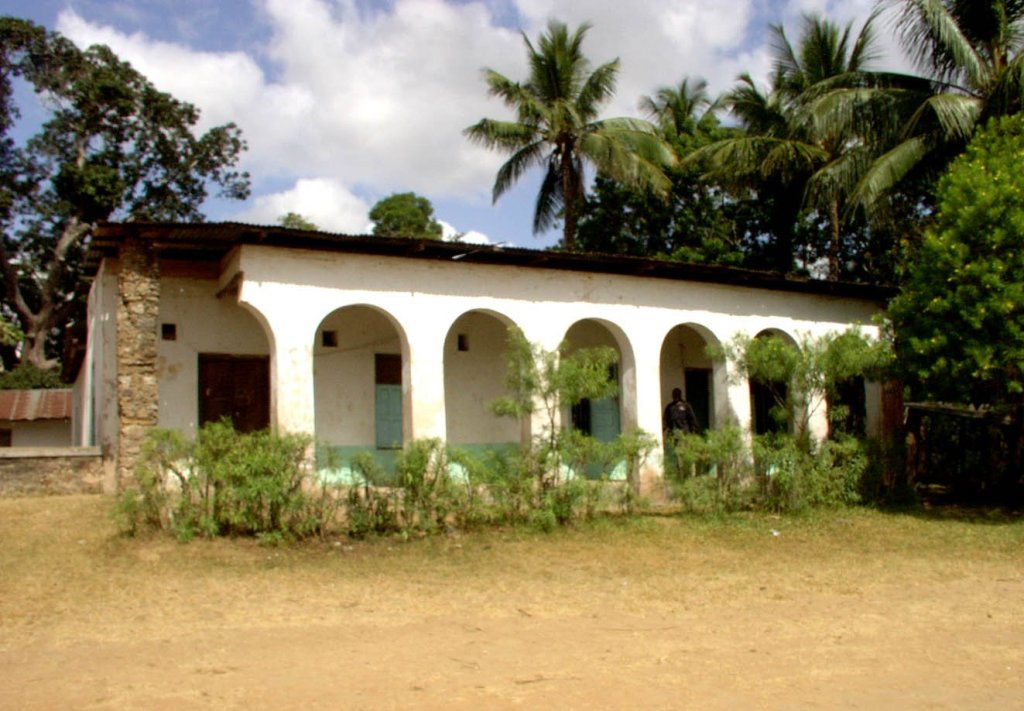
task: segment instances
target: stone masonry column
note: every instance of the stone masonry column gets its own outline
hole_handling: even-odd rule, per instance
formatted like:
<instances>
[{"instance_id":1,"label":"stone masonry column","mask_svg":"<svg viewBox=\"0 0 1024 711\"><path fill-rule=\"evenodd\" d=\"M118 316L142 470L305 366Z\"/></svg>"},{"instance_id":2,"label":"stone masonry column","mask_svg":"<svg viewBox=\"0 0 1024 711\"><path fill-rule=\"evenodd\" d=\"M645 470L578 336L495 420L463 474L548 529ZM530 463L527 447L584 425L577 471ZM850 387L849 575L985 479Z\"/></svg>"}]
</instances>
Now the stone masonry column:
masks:
<instances>
[{"instance_id":1,"label":"stone masonry column","mask_svg":"<svg viewBox=\"0 0 1024 711\"><path fill-rule=\"evenodd\" d=\"M148 432L158 424L159 408L159 389L156 372L157 356L157 332L160 292L158 259L150 243L137 237L127 235L120 249L120 266L118 278L117 331L117 374L118 438L116 464L116 489L120 491L133 482L135 468L140 456L142 444Z\"/></svg>"}]
</instances>

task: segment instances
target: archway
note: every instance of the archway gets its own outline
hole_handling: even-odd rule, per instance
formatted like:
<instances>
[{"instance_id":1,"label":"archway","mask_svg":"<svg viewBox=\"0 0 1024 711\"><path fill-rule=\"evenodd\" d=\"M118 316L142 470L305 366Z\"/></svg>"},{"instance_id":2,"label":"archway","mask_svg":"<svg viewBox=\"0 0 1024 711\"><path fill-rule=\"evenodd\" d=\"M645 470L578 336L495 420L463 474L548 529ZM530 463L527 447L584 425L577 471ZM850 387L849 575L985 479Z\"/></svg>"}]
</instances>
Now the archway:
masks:
<instances>
[{"instance_id":1,"label":"archway","mask_svg":"<svg viewBox=\"0 0 1024 711\"><path fill-rule=\"evenodd\" d=\"M787 411L790 402L789 391L791 384L787 382L764 380L750 377L751 426L753 433L757 435L784 432L791 432L795 413ZM788 334L778 329L765 329L756 335L756 339L776 338L794 349L799 348L795 340Z\"/></svg>"},{"instance_id":2,"label":"archway","mask_svg":"<svg viewBox=\"0 0 1024 711\"><path fill-rule=\"evenodd\" d=\"M329 448L339 460L346 460L359 451L369 451L384 469L392 469L395 454L402 448L411 418L411 404L408 389L404 385L408 348L403 331L391 315L375 307L363 305L341 307L325 317L316 330L313 357L316 437L321 446Z\"/></svg>"},{"instance_id":3,"label":"archway","mask_svg":"<svg viewBox=\"0 0 1024 711\"><path fill-rule=\"evenodd\" d=\"M719 384L725 383L724 374L718 372L724 368L724 363L713 361L706 351L708 345L717 344L717 339L704 327L694 324L681 324L672 328L663 341L660 357L660 377L661 399L663 411L670 401L673 388L681 389L684 397L691 406L697 419L699 431L703 432L716 426L717 420L716 410L717 402L725 394L717 392Z\"/></svg>"},{"instance_id":4,"label":"archway","mask_svg":"<svg viewBox=\"0 0 1024 711\"><path fill-rule=\"evenodd\" d=\"M505 394L505 354L507 331L512 322L501 314L479 310L466 312L454 322L448 332L444 346L445 409L447 438L449 443L471 451L515 446L520 440L521 424L513 419L498 417L491 412L488 404Z\"/></svg>"},{"instance_id":5,"label":"archway","mask_svg":"<svg viewBox=\"0 0 1024 711\"><path fill-rule=\"evenodd\" d=\"M566 333L567 353L572 353L582 348L611 347L618 355L618 363L612 368L611 376L619 383L618 394L598 401L586 400L574 406L568 416L570 426L601 441L610 442L625 430L636 426L635 363L632 350L624 333L613 323L596 319L584 319L573 324Z\"/></svg>"}]
</instances>

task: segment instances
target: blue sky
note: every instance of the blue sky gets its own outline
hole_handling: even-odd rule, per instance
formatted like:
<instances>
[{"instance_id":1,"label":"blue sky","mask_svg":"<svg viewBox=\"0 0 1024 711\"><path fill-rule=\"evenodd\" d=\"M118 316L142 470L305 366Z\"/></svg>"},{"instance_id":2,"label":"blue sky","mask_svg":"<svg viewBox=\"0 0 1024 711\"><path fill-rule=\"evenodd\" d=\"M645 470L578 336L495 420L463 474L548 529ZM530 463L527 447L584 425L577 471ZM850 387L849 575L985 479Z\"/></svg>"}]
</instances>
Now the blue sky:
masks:
<instances>
[{"instance_id":1,"label":"blue sky","mask_svg":"<svg viewBox=\"0 0 1024 711\"><path fill-rule=\"evenodd\" d=\"M0 0L1 13L27 18L61 32L82 45L104 43L147 75L158 87L201 108L204 126L232 121L241 126L250 146L243 163L253 176L253 197L245 203L213 201L205 208L210 219L273 223L287 211L299 212L327 230L354 233L366 231L369 207L392 192L414 191L432 200L437 217L471 238L538 248L555 242L557 234L532 236L531 225L537 178L531 175L493 206L489 197L492 180L503 157L468 144L460 130L484 117L507 117L501 102L487 97L480 69L489 66L514 79L526 75L521 30L534 38L552 16L574 25L586 20L594 24L583 47L595 64L619 57L621 66L616 96L603 115L636 115L638 98L686 76L705 77L714 92L726 90L741 70L763 77L770 63L765 31L769 23L784 23L794 36L800 12L820 12L839 21L866 19L875 0L511 0ZM882 46L894 46L885 25L879 33ZM904 66L894 52L880 64Z\"/></svg>"}]
</instances>

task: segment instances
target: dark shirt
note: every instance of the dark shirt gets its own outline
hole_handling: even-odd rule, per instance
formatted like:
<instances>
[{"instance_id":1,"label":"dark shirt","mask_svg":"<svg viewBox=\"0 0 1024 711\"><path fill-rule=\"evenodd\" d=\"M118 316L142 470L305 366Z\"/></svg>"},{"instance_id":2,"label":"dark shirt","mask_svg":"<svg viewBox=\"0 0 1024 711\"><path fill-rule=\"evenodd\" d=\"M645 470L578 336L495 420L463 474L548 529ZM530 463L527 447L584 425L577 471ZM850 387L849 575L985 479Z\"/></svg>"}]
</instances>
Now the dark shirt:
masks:
<instances>
[{"instance_id":1,"label":"dark shirt","mask_svg":"<svg viewBox=\"0 0 1024 711\"><path fill-rule=\"evenodd\" d=\"M685 433L695 433L698 429L698 425L692 409L686 401L681 400L671 402L666 408L663 417L663 427L668 432L681 431Z\"/></svg>"}]
</instances>

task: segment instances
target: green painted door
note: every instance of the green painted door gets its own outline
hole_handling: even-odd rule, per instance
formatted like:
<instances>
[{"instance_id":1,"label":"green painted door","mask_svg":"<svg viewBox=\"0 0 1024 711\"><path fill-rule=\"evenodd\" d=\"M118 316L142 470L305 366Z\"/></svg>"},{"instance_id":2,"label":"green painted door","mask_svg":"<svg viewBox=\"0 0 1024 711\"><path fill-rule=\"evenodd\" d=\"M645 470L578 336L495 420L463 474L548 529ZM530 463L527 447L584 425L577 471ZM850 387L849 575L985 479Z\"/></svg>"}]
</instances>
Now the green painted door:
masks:
<instances>
[{"instance_id":1,"label":"green painted door","mask_svg":"<svg viewBox=\"0 0 1024 711\"><path fill-rule=\"evenodd\" d=\"M401 448L403 440L402 431L402 390L401 385L385 384L376 384L375 389L375 413L376 447L380 449L394 449Z\"/></svg>"},{"instance_id":2,"label":"green painted door","mask_svg":"<svg viewBox=\"0 0 1024 711\"><path fill-rule=\"evenodd\" d=\"M590 401L590 434L596 439L603 442L611 442L617 438L621 430L618 397L613 397L600 400Z\"/></svg>"}]
</instances>

